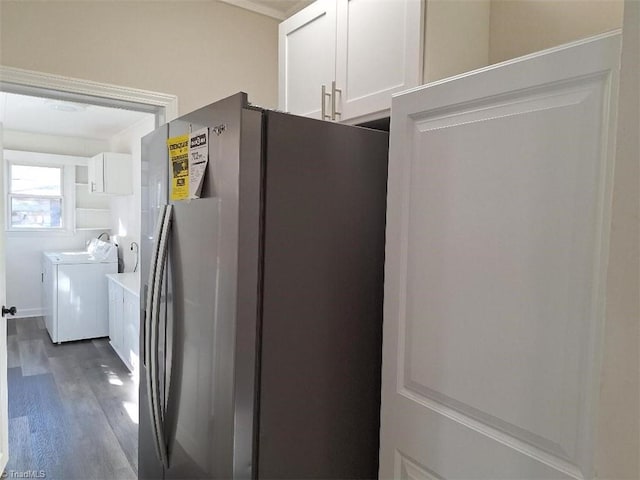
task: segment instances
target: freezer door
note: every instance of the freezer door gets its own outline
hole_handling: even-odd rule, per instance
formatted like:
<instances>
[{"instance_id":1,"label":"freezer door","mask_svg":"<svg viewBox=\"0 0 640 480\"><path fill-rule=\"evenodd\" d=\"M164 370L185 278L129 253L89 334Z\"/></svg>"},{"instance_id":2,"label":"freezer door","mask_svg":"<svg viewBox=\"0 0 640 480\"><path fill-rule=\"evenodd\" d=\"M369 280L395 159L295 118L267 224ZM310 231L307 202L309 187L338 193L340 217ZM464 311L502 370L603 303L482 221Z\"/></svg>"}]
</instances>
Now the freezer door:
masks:
<instances>
[{"instance_id":1,"label":"freezer door","mask_svg":"<svg viewBox=\"0 0 640 480\"><path fill-rule=\"evenodd\" d=\"M386 189L388 137L386 133L268 111L265 206L260 397L260 436L258 477L262 479L374 479L377 475Z\"/></svg>"},{"instance_id":2,"label":"freezer door","mask_svg":"<svg viewBox=\"0 0 640 480\"><path fill-rule=\"evenodd\" d=\"M173 206L173 222L169 245L168 306L171 320L167 326L167 352L172 359L167 381L165 423L169 454L169 466L164 478L227 478L228 472L221 471L229 460L220 457L226 452L221 446L222 439L229 434L222 419L230 417L230 413L224 405L224 398L228 393L220 381L231 359L221 357L220 342L226 340L219 330L229 324L218 317L219 227L220 200L215 197L184 202L176 202Z\"/></svg>"}]
</instances>

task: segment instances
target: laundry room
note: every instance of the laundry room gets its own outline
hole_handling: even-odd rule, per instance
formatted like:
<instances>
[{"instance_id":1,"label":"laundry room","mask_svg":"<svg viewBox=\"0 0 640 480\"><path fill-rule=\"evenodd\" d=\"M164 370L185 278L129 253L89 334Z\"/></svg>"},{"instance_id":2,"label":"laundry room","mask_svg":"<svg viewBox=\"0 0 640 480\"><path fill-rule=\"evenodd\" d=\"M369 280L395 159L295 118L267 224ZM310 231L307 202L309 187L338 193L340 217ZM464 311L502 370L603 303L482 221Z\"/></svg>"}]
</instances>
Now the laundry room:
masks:
<instances>
[{"instance_id":1,"label":"laundry room","mask_svg":"<svg viewBox=\"0 0 640 480\"><path fill-rule=\"evenodd\" d=\"M8 373L13 387L8 406L14 414L30 418L30 424L12 430L13 451L22 455L48 455L45 451L33 452L32 444L44 449L57 443L56 449L72 451L82 447L69 444L52 419L71 405L93 417L94 427L89 429L80 414L77 426L106 446L109 469L120 469L119 476L126 478L137 461L137 415L139 291L138 248L140 241L140 138L156 126L155 114L61 99L2 92L0 96L6 200L6 276L7 304L15 308L15 315L8 319L7 338ZM73 468L82 468L82 462L75 462Z\"/></svg>"}]
</instances>

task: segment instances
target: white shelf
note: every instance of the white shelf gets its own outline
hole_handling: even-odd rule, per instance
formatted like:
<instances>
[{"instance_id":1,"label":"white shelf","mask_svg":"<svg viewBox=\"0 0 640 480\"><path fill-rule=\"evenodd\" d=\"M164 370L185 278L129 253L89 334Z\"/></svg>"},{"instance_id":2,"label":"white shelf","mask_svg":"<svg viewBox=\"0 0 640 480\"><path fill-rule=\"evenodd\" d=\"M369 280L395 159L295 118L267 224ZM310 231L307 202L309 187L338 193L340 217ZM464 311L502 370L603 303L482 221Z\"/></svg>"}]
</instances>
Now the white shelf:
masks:
<instances>
[{"instance_id":1,"label":"white shelf","mask_svg":"<svg viewBox=\"0 0 640 480\"><path fill-rule=\"evenodd\" d=\"M99 213L111 211L107 208L103 208L85 207L76 207L76 211L89 212L99 212Z\"/></svg>"},{"instance_id":2,"label":"white shelf","mask_svg":"<svg viewBox=\"0 0 640 480\"><path fill-rule=\"evenodd\" d=\"M76 166L75 196L75 231L109 231L110 216L109 199L103 195L95 195L90 193L88 189L87 167L83 166Z\"/></svg>"},{"instance_id":3,"label":"white shelf","mask_svg":"<svg viewBox=\"0 0 640 480\"><path fill-rule=\"evenodd\" d=\"M75 214L76 230L85 228L96 229L104 228L105 225L109 225L110 221L110 210L106 208L77 207L75 210ZM106 227L107 230L110 227Z\"/></svg>"}]
</instances>

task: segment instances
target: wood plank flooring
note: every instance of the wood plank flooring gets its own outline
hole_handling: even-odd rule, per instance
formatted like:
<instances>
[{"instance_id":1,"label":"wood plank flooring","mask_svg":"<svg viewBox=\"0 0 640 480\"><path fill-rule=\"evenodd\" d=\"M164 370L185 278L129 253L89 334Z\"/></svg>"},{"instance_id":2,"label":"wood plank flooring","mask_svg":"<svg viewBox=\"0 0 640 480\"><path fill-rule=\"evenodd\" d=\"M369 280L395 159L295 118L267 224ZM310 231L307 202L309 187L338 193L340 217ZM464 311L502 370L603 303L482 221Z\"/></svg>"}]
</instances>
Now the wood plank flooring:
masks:
<instances>
[{"instance_id":1,"label":"wood plank flooring","mask_svg":"<svg viewBox=\"0 0 640 480\"><path fill-rule=\"evenodd\" d=\"M7 320L9 423L9 461L6 472L43 472L47 479L74 480L125 480L137 478L137 433L138 391L132 376L105 339L72 342L56 345L51 342L41 317Z\"/></svg>"}]
</instances>

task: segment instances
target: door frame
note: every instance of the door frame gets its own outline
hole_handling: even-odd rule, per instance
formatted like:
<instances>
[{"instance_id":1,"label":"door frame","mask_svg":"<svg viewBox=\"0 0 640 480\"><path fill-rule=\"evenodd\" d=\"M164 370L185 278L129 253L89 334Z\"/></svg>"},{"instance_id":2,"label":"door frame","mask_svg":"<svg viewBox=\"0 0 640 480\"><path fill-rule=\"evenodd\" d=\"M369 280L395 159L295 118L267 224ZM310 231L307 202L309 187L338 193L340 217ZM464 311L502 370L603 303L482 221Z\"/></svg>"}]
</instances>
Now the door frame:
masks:
<instances>
[{"instance_id":1,"label":"door frame","mask_svg":"<svg viewBox=\"0 0 640 480\"><path fill-rule=\"evenodd\" d=\"M4 346L4 351L0 351L0 474L3 474L7 464L9 455L8 446L8 425L9 421L8 412L8 396L7 387L8 365L8 358L6 317L3 315L0 319L0 347ZM4 228L0 236L0 304L6 305L6 265ZM0 166L4 166L3 147L3 125L0 121ZM0 225L4 225L4 216L5 212L4 197L4 191L0 191L2 195L0 198ZM0 167L0 189L3 189L5 169Z\"/></svg>"},{"instance_id":2,"label":"door frame","mask_svg":"<svg viewBox=\"0 0 640 480\"><path fill-rule=\"evenodd\" d=\"M154 114L156 121L156 127L176 118L178 114L178 97L174 95L108 84L0 65L0 92L28 95L116 108L120 108ZM0 385L0 475L8 459L8 397L6 385ZM2 131L0 128L0 195L4 198L4 182L1 181L4 174L4 164L2 152ZM5 342L5 351L0 353L0 366L6 379L7 366ZM3 225L0 225L0 256L5 257L4 244L5 230Z\"/></svg>"},{"instance_id":3,"label":"door frame","mask_svg":"<svg viewBox=\"0 0 640 480\"><path fill-rule=\"evenodd\" d=\"M178 97L175 95L103 83L41 72L34 71L0 65L0 91L11 93L52 98L62 100L73 101L108 107L122 108L156 114L156 126L172 120L178 116Z\"/></svg>"}]
</instances>

